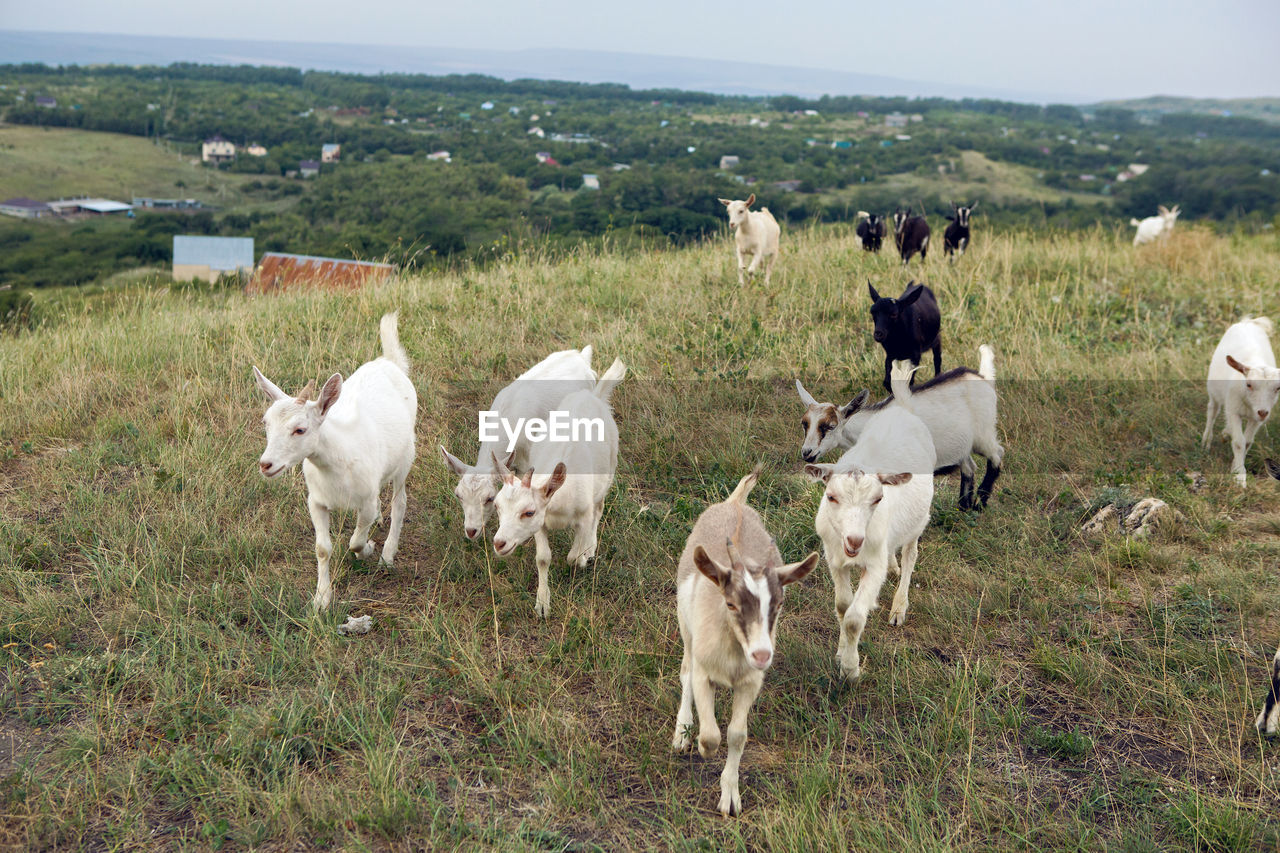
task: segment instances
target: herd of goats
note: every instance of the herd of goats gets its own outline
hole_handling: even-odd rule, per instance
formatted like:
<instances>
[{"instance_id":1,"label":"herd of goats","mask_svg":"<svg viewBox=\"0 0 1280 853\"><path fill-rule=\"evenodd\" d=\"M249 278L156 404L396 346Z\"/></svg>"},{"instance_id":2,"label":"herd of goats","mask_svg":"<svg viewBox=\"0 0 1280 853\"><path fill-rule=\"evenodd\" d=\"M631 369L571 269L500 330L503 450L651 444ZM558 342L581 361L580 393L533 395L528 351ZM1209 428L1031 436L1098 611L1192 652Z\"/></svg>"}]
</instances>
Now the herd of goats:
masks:
<instances>
[{"instance_id":1,"label":"herd of goats","mask_svg":"<svg viewBox=\"0 0 1280 853\"><path fill-rule=\"evenodd\" d=\"M874 339L885 351L883 385L890 395L874 403L865 389L846 405L819 402L796 380L802 406L804 473L824 489L814 523L834 585L839 668L850 681L861 676L860 639L890 569L900 576L888 618L892 626L904 624L919 540L929 521L936 473L960 472L959 507L970 511L986 507L1005 455L998 437L994 352L981 345L978 369L941 370L941 313L933 291L912 281L898 298L880 296L869 284ZM456 476L465 537L478 540L494 515L498 520L491 547L502 558L533 538L537 571L536 616L550 613L550 531L573 530L566 563L584 566L594 557L605 500L617 468L618 434L609 399L627 371L620 359L597 376L590 347L552 353L501 390L481 416L480 448L473 465L439 447L444 463ZM760 516L747 502L760 468L743 477L728 498L701 513L680 556L676 578L678 622L683 642L680 703L671 744L679 752L690 747L697 708L697 751L706 758L717 752L722 737L714 712L715 685L733 692L719 810L726 816L741 812L738 767L747 737L746 720L774 656L776 626L786 586L804 578L820 561L816 551L796 562L785 562ZM344 378L335 372L316 394L311 386L291 396L253 367L254 380L272 401L264 416L268 444L258 463L263 476L273 478L301 462L315 535L318 581L312 604L320 612L332 605L330 512L341 509L357 513L349 549L363 559L373 555L370 528L381 520L380 493L392 486L391 517L380 561L391 566L398 548L406 510L406 480L414 459L417 397L394 313L380 319L382 355ZM1220 412L1233 448L1232 472L1245 485L1244 455L1280 395L1280 376L1269 341L1272 324L1265 318L1246 318L1227 329L1210 362L1205 446ZM749 211L751 199L726 201L740 272L755 273L767 257L766 280L777 250L778 226L767 211ZM927 252L930 231L924 219L899 211L892 218L902 259ZM1277 649L1270 690L1255 725L1268 735L1280 728L1280 653ZM946 252L962 253L969 242L969 207L956 207L943 239ZM856 232L867 249L878 249L886 231L880 217L862 215ZM1138 225L1138 236L1168 233L1177 207ZM934 377L914 385L922 354L932 352ZM547 427L557 419L587 427L584 434ZM503 423L506 435L484 433L486 418ZM986 459L985 475L975 490L976 455ZM835 450L843 453L834 464L818 461Z\"/></svg>"}]
</instances>

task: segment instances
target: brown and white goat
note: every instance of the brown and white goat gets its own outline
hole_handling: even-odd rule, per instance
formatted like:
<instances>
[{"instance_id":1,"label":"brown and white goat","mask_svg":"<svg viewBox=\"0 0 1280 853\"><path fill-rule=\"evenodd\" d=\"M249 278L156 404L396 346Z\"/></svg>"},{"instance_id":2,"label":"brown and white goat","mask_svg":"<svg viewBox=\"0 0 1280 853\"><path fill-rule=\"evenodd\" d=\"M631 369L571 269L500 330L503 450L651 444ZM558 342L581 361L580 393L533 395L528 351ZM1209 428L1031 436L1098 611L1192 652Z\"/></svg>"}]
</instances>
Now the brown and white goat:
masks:
<instances>
[{"instance_id":1,"label":"brown and white goat","mask_svg":"<svg viewBox=\"0 0 1280 853\"><path fill-rule=\"evenodd\" d=\"M698 750L705 759L717 751L721 737L714 710L714 685L719 685L733 690L732 711L727 730L728 757L721 775L720 812L725 816L740 814L739 765L747 737L747 716L763 685L764 673L773 661L776 630L785 586L801 579L815 567L820 556L815 551L798 563L785 564L757 512L745 503L759 476L759 467L742 479L726 501L708 507L697 520L679 561L677 580L678 619L684 647L680 673L681 697L671 748L678 752L688 749L696 704L699 725Z\"/></svg>"}]
</instances>

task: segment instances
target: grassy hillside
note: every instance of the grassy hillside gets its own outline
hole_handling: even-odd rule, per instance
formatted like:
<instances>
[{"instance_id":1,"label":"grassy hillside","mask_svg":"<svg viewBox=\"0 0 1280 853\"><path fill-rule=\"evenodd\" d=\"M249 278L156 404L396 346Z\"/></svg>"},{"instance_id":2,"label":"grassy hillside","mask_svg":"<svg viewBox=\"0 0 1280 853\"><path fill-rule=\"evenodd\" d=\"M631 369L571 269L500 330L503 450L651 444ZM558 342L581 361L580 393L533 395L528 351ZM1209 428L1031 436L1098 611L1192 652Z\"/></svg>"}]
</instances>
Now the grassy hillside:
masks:
<instances>
[{"instance_id":1,"label":"grassy hillside","mask_svg":"<svg viewBox=\"0 0 1280 853\"><path fill-rule=\"evenodd\" d=\"M230 174L208 169L164 143L158 144L137 136L59 128L44 128L0 123L0 198L24 196L42 200L81 196L100 196L128 201L135 196L170 198L198 197L203 203L225 207L244 201L239 187L253 176Z\"/></svg>"},{"instance_id":2,"label":"grassy hillside","mask_svg":"<svg viewBox=\"0 0 1280 853\"><path fill-rule=\"evenodd\" d=\"M958 513L955 478L940 478L905 627L890 629L880 609L864 634L862 681L848 686L837 677L831 586L824 567L791 590L779 627L779 655L751 717L742 778L744 816L726 821L715 812L722 759L669 754L681 656L674 609L674 563L696 515L760 460L766 472L752 497L790 560L818 546L812 527L819 491L800 476L797 374L818 397L845 400L881 376L867 315L866 278L891 293L907 280L892 258L863 256L847 230L788 233L772 286L737 287L727 245L637 254L585 253L556 265L527 259L473 272L401 280L355 294L301 294L253 301L237 294L145 291L80 310L0 343L0 800L0 844L13 847L304 849L1256 849L1278 845L1276 751L1252 730L1266 664L1280 634L1280 495L1273 480L1233 487L1224 446L1200 452L1206 362L1220 332L1242 312L1275 312L1276 242L1181 229L1169 244L1133 251L1124 232L982 237L961 263L923 268L944 309L944 366L974 362L980 342L996 346L1006 471L984 515ZM593 566L552 566L552 618L534 618L531 547L504 563L464 539L452 483L434 448L474 453L475 410L504 382L551 350L593 343L599 367L620 355L632 371L614 396L623 450ZM256 472L264 404L249 375L254 363L288 390L376 355L376 319L397 308L420 396L419 447L399 561L391 571L341 558L330 617L308 616L315 565L300 473L267 483ZM1084 540L1078 528L1103 502L1164 498L1186 521L1148 541ZM349 614L373 614L373 633L349 640L333 630ZM1250 453L1251 472L1280 448L1274 427ZM1194 491L1191 470L1204 471L1209 487ZM559 562L569 540L551 539Z\"/></svg>"}]
</instances>

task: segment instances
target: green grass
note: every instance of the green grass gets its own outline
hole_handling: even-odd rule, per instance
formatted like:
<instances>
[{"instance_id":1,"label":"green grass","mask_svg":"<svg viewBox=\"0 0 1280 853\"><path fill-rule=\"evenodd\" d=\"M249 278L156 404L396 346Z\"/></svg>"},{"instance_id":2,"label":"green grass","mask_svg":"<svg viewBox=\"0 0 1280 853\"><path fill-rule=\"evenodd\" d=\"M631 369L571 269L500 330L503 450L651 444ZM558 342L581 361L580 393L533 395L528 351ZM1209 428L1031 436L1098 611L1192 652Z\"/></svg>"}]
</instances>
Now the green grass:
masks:
<instances>
[{"instance_id":1,"label":"green grass","mask_svg":"<svg viewBox=\"0 0 1280 853\"><path fill-rule=\"evenodd\" d=\"M865 279L892 293L908 278L890 256L864 256L846 229L788 232L772 286L737 287L728 245L628 254L589 251L555 264L531 257L452 274L399 280L354 294L299 293L266 300L218 290L131 290L77 303L0 345L0 844L27 848L194 849L1253 849L1277 847L1278 752L1251 729L1270 651L1280 633L1276 483L1253 479L1245 492L1232 486L1225 447L1199 451L1205 364L1221 331L1242 312L1275 312L1276 242L1181 228L1170 243L1133 252L1124 233L978 235L963 261L909 270L936 288L944 313L944 365L973 364L980 342L996 346L1006 467L990 508L979 517L957 512L955 478L940 479L905 627L890 630L880 609L863 636L864 678L850 686L838 679L830 582L822 569L792 589L779 627L779 656L752 715L742 769L743 817L725 821L715 812L722 759L669 754L680 651L674 608L674 562L696 515L760 460L766 471L752 497L790 560L813 548L817 491L799 475L797 374L819 398L844 400L880 379L880 355L870 342ZM593 343L599 366L620 355L632 369L615 396L623 450L593 566L552 566L552 618L533 617L534 565L529 546L504 564L463 539L451 482L434 446L473 453L476 409L504 382L551 350ZM330 617L308 616L315 564L300 474L267 483L256 472L264 404L249 375L253 363L289 390L375 355L377 317L397 307L420 398L419 447L400 558L392 571L341 558ZM1146 542L1086 541L1076 532L1099 500L1166 499L1186 521ZM373 633L349 640L333 629L349 613L374 615ZM1263 432L1248 461L1254 473L1280 438ZM1210 487L1192 492L1187 470L1204 471Z\"/></svg>"}]
</instances>

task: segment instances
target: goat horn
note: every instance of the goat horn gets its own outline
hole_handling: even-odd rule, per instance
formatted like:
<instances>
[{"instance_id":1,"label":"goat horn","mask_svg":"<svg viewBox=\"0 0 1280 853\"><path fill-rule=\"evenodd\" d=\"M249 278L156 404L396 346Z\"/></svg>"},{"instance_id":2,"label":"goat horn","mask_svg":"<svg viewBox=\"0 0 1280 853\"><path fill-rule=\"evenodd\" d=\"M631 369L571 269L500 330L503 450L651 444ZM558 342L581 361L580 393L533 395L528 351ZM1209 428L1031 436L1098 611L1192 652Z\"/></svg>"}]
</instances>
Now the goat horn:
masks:
<instances>
[{"instance_id":1,"label":"goat horn","mask_svg":"<svg viewBox=\"0 0 1280 853\"><path fill-rule=\"evenodd\" d=\"M737 548L731 538L726 537L726 550L733 568L739 571L745 571L745 565Z\"/></svg>"},{"instance_id":2,"label":"goat horn","mask_svg":"<svg viewBox=\"0 0 1280 853\"><path fill-rule=\"evenodd\" d=\"M297 397L297 402L301 404L306 402L314 397L316 392L315 384L315 380L309 380L308 382L300 392Z\"/></svg>"}]
</instances>

